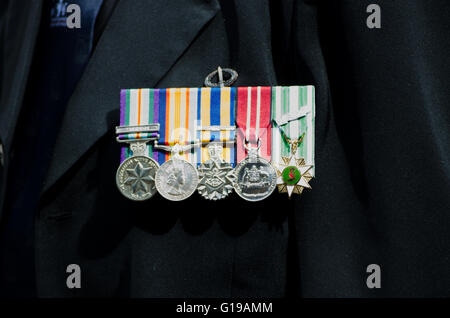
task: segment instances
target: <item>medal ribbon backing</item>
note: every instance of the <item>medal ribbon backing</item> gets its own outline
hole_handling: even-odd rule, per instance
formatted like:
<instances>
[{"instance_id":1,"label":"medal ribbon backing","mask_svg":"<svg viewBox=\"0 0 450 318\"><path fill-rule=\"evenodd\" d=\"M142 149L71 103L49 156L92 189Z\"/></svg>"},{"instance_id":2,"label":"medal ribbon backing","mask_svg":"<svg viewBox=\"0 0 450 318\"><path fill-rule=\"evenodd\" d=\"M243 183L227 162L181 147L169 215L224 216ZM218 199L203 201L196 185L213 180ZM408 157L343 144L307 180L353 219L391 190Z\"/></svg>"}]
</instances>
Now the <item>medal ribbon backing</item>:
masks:
<instances>
[{"instance_id":1,"label":"medal ribbon backing","mask_svg":"<svg viewBox=\"0 0 450 318\"><path fill-rule=\"evenodd\" d=\"M163 145L190 144L200 141L206 143L202 147L193 148L187 153L183 154L184 158L197 166L209 159L209 155L206 149L206 144L211 141L223 141L223 150L222 159L234 166L235 162L235 149L234 145L235 133L235 88L223 87L225 88L179 88L157 89L127 89L121 91L121 103L120 126L136 126L159 123L160 127L158 143ZM161 164L170 159L171 153L155 150L150 142L147 146L146 154ZM119 139L137 139L149 137L154 137L157 133L131 133L120 135ZM132 155L128 147L122 147L121 162Z\"/></svg>"},{"instance_id":2,"label":"medal ribbon backing","mask_svg":"<svg viewBox=\"0 0 450 318\"><path fill-rule=\"evenodd\" d=\"M235 88L224 87L222 88L203 88L199 89L200 101L198 104L198 118L199 126L197 127L198 138L203 144L201 148L197 153L197 164L198 166L210 159L207 145L209 142L216 141L222 142L223 149L222 156L223 160L235 167L235 148L234 144L235 136Z\"/></svg>"},{"instance_id":3,"label":"medal ribbon backing","mask_svg":"<svg viewBox=\"0 0 450 318\"><path fill-rule=\"evenodd\" d=\"M159 94L158 104L159 106L160 138L158 144L172 146L178 143L181 145L196 143L197 106L198 98L198 89L194 88L169 88L167 89L155 89ZM196 154L196 150L193 146L189 152L181 154L185 159L191 162L195 162ZM158 162L161 164L170 159L172 155L168 152L158 151Z\"/></svg>"},{"instance_id":4,"label":"medal ribbon backing","mask_svg":"<svg viewBox=\"0 0 450 318\"><path fill-rule=\"evenodd\" d=\"M271 107L271 87L261 87L239 87L237 97L237 116L236 121L238 130L237 137L237 161L239 162L244 159L247 155L244 145L245 140L250 141L250 146L256 147L259 138L261 143L261 147L259 151L259 155L270 161L271 159L271 119L270 115Z\"/></svg>"},{"instance_id":5,"label":"medal ribbon backing","mask_svg":"<svg viewBox=\"0 0 450 318\"><path fill-rule=\"evenodd\" d=\"M193 148L182 156L197 166L210 158L205 144L210 141L222 141L224 147L222 158L233 166L247 156L243 144L245 139L249 140L254 147L259 136L261 143L260 156L279 164L282 156L288 157L291 150L278 129L283 129L286 135L294 139L304 133L305 137L296 154L296 158L304 158L307 164L314 165L314 120L315 114L313 86L300 86L279 87L199 88L139 89L125 89L121 91L120 126L135 126L160 123L159 144L172 145L176 143L185 144L201 141L205 143L202 147ZM146 153L161 164L171 158L169 153L154 150L152 143L148 143ZM119 139L136 139L154 137L156 133L141 133L120 134ZM128 147L123 147L121 153L121 162L132 154ZM271 118L275 122L275 130L271 133ZM235 120L238 130L237 136L234 128ZM232 141L236 138L236 149Z\"/></svg>"},{"instance_id":6,"label":"medal ribbon backing","mask_svg":"<svg viewBox=\"0 0 450 318\"><path fill-rule=\"evenodd\" d=\"M154 123L158 123L159 118L157 108L153 108L154 98L153 90L149 89L122 89L120 96L120 126L139 126ZM131 133L119 135L119 139L138 139L151 137L155 137L158 133ZM122 147L121 152L121 162L132 155L129 147ZM156 161L158 159L153 154L152 144L147 145L146 153L149 157L153 157Z\"/></svg>"},{"instance_id":7,"label":"medal ribbon backing","mask_svg":"<svg viewBox=\"0 0 450 318\"><path fill-rule=\"evenodd\" d=\"M297 159L304 158L306 163L314 166L314 119L315 115L314 94L314 86L298 86L284 87L278 86L272 88L272 118L275 124L272 136L272 162L276 164L282 163L281 157L290 157L290 146L283 137L280 128L290 139L296 139L305 133L305 137L302 143L298 145L298 149L295 156ZM310 174L314 177L314 167L310 170Z\"/></svg>"}]
</instances>

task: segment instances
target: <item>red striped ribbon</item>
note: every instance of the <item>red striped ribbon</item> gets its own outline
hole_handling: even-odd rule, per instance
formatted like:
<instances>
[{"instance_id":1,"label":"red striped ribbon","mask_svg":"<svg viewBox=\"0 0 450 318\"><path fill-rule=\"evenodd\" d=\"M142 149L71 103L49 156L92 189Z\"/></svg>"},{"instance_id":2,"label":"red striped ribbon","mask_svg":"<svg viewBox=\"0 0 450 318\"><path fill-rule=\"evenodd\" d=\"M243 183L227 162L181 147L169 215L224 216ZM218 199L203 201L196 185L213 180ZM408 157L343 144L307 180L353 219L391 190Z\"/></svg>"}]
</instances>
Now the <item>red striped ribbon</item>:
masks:
<instances>
[{"instance_id":1,"label":"red striped ribbon","mask_svg":"<svg viewBox=\"0 0 450 318\"><path fill-rule=\"evenodd\" d=\"M271 108L271 87L239 87L237 90L237 114L236 118L237 130L237 162L239 162L247 156L247 152L244 146L244 141L248 139L250 147L256 147L258 138L260 139L261 145L259 155L270 161L271 159L271 118L270 114Z\"/></svg>"}]
</instances>

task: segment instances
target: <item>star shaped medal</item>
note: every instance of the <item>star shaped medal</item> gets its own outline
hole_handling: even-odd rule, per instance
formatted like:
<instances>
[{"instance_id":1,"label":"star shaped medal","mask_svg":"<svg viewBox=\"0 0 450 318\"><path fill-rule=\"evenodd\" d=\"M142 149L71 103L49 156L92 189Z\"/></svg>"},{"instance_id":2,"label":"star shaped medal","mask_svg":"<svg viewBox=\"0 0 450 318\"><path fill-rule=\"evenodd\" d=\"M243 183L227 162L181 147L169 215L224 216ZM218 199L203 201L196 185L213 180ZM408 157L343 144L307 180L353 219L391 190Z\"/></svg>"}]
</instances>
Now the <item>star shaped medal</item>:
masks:
<instances>
[{"instance_id":1,"label":"star shaped medal","mask_svg":"<svg viewBox=\"0 0 450 318\"><path fill-rule=\"evenodd\" d=\"M232 192L233 188L233 183L235 178L232 165L221 158L223 148L220 143L210 143L207 147L210 159L200 165L198 169L200 180L197 189L199 193L205 198L211 200L217 200L222 199Z\"/></svg>"},{"instance_id":2,"label":"star shaped medal","mask_svg":"<svg viewBox=\"0 0 450 318\"><path fill-rule=\"evenodd\" d=\"M310 172L313 166L305 164L305 160L303 158L297 159L295 156L298 146L303 140L305 134L296 140L293 141L282 132L282 135L289 144L290 146L290 157L282 157L282 163L279 164L277 168L277 186L280 193L287 192L290 199L292 193L301 194L304 188L312 189L308 182L313 178Z\"/></svg>"},{"instance_id":3,"label":"star shaped medal","mask_svg":"<svg viewBox=\"0 0 450 318\"><path fill-rule=\"evenodd\" d=\"M132 155L124 160L119 167L116 174L116 183L120 192L126 197L131 200L138 201L143 201L149 199L156 193L155 180L155 176L156 172L159 168L159 164L152 158L147 155L147 142L155 140L159 137L157 134L144 138L124 138L121 136L134 133L156 133L159 129L159 124L151 124L153 125L129 126L120 126L116 127L116 133L120 136L116 137L118 142L125 142L129 144Z\"/></svg>"},{"instance_id":4,"label":"star shaped medal","mask_svg":"<svg viewBox=\"0 0 450 318\"><path fill-rule=\"evenodd\" d=\"M154 178L151 174L152 168L148 167L144 167L143 162L137 162L134 167L126 170L128 176L124 183L131 186L132 192L137 194L140 190L145 193L148 192L150 187L153 186L150 184L155 182Z\"/></svg>"}]
</instances>

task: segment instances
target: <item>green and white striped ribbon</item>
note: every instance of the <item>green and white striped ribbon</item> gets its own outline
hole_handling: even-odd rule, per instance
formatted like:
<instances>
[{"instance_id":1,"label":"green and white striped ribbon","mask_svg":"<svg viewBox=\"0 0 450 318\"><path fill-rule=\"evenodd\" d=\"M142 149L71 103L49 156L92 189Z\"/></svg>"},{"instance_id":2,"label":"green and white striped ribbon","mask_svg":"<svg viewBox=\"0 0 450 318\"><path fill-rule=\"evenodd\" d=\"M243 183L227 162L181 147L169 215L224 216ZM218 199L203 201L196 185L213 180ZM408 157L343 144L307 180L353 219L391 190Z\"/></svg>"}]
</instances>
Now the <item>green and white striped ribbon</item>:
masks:
<instances>
[{"instance_id":1,"label":"green and white striped ribbon","mask_svg":"<svg viewBox=\"0 0 450 318\"><path fill-rule=\"evenodd\" d=\"M279 164L282 162L281 157L290 157L290 147L280 131L281 128L286 136L293 140L297 139L304 133L303 143L299 144L298 149L295 155L296 158L304 158L307 165L314 165L314 129L315 109L314 86L293 86L287 87L277 86L272 88L272 119L274 123L272 135L272 147L271 156L273 164ZM310 171L311 175L314 176L314 166Z\"/></svg>"}]
</instances>

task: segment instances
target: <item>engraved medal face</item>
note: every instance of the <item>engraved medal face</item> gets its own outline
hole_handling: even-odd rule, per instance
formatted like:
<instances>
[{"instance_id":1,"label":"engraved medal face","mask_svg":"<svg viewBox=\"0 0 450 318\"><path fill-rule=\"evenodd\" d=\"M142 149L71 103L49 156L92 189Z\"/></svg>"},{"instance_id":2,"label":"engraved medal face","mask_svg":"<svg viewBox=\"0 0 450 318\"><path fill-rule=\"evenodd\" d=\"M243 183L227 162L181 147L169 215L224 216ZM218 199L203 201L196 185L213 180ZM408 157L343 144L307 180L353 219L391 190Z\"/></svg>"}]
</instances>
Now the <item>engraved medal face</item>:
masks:
<instances>
[{"instance_id":1,"label":"engraved medal face","mask_svg":"<svg viewBox=\"0 0 450 318\"><path fill-rule=\"evenodd\" d=\"M194 193L198 184L198 173L194 166L189 162L183 159L174 158L165 162L158 170L155 177L155 182L158 192L166 199L174 201L180 201L186 199Z\"/></svg>"},{"instance_id":2,"label":"engraved medal face","mask_svg":"<svg viewBox=\"0 0 450 318\"><path fill-rule=\"evenodd\" d=\"M132 200L141 201L149 199L156 193L155 180L155 175L159 167L158 163L154 160L146 156L137 155L126 159L119 167L116 174L116 183L121 193L126 197Z\"/></svg>"},{"instance_id":3,"label":"engraved medal face","mask_svg":"<svg viewBox=\"0 0 450 318\"><path fill-rule=\"evenodd\" d=\"M263 158L258 156L259 157L253 158L247 157L239 163L235 170L235 174L237 179L234 185L236 193L244 199L250 201L259 201L264 199L271 195L276 186L276 180L277 178L276 171L270 163L270 162Z\"/></svg>"},{"instance_id":4,"label":"engraved medal face","mask_svg":"<svg viewBox=\"0 0 450 318\"><path fill-rule=\"evenodd\" d=\"M210 159L200 165L198 169L199 177L198 192L205 198L211 200L218 200L224 198L233 191L233 184L235 177L232 165L221 159L221 156L223 148L220 144L209 144L208 148Z\"/></svg>"}]
</instances>

